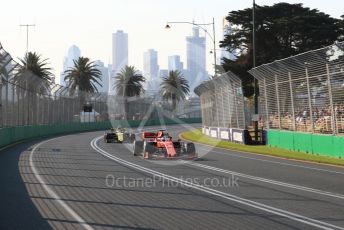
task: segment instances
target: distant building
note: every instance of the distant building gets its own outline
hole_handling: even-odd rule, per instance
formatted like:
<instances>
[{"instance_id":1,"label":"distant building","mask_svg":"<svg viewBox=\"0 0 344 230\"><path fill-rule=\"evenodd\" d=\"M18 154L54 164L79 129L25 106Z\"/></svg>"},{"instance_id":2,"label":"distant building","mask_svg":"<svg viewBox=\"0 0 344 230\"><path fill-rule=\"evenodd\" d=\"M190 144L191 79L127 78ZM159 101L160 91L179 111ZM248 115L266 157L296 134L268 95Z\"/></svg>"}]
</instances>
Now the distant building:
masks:
<instances>
[{"instance_id":1,"label":"distant building","mask_svg":"<svg viewBox=\"0 0 344 230\"><path fill-rule=\"evenodd\" d=\"M115 81L115 77L117 73L121 71L121 69L128 65L128 34L123 32L122 30L117 30L117 32L112 34L112 69L108 71L110 71L110 85L112 86ZM114 94L117 92L111 88L110 94Z\"/></svg>"},{"instance_id":2,"label":"distant building","mask_svg":"<svg viewBox=\"0 0 344 230\"><path fill-rule=\"evenodd\" d=\"M152 92L153 93L159 90L159 84L158 73L159 69L158 62L158 53L154 49L150 49L143 53L143 75L146 79L145 89Z\"/></svg>"},{"instance_id":3,"label":"distant building","mask_svg":"<svg viewBox=\"0 0 344 230\"><path fill-rule=\"evenodd\" d=\"M98 92L104 93L108 94L110 90L109 87L109 72L107 67L105 67L103 62L99 60L95 61L95 65L96 64L98 69L100 70L102 74L100 83L101 83L102 86L96 85L98 90Z\"/></svg>"},{"instance_id":4,"label":"distant building","mask_svg":"<svg viewBox=\"0 0 344 230\"><path fill-rule=\"evenodd\" d=\"M118 30L117 32L112 34L112 67L115 72L119 72L122 68L128 65L128 34L123 32L122 30Z\"/></svg>"},{"instance_id":5,"label":"distant building","mask_svg":"<svg viewBox=\"0 0 344 230\"><path fill-rule=\"evenodd\" d=\"M230 35L232 32L232 26L230 22L225 18L223 20L223 39L224 39L226 35ZM223 56L224 57L231 60L235 60L235 55L232 53L228 51L224 48L222 48L221 51L220 59L221 59L219 63L223 62L222 61Z\"/></svg>"},{"instance_id":6,"label":"distant building","mask_svg":"<svg viewBox=\"0 0 344 230\"><path fill-rule=\"evenodd\" d=\"M186 37L187 45L187 74L186 78L189 82L190 86L190 94L193 95L194 88L204 81L208 79L208 75L206 71L206 41L205 37L200 37L199 32L199 27L193 27L193 32L192 36Z\"/></svg>"},{"instance_id":7,"label":"distant building","mask_svg":"<svg viewBox=\"0 0 344 230\"><path fill-rule=\"evenodd\" d=\"M114 93L113 87L114 83L114 78L111 76L115 76L115 72L113 71L112 64L108 64L107 70L108 68L109 84L109 92L107 92L111 95L115 94Z\"/></svg>"},{"instance_id":8,"label":"distant building","mask_svg":"<svg viewBox=\"0 0 344 230\"><path fill-rule=\"evenodd\" d=\"M181 73L183 70L183 62L180 61L180 56L178 55L171 55L173 56L168 56L168 69L169 71L174 70L179 70Z\"/></svg>"},{"instance_id":9,"label":"distant building","mask_svg":"<svg viewBox=\"0 0 344 230\"><path fill-rule=\"evenodd\" d=\"M149 80L153 80L157 78L158 76L159 67L158 64L158 56L157 51L153 50L155 49L150 49L145 52L144 51L143 60L143 72L145 77Z\"/></svg>"},{"instance_id":10,"label":"distant building","mask_svg":"<svg viewBox=\"0 0 344 230\"><path fill-rule=\"evenodd\" d=\"M65 74L64 73L65 71L74 66L74 60L78 60L81 55L81 52L79 48L75 45L72 45L68 50L67 56L64 58L63 65L63 69L60 76L60 84L63 86L67 86L68 84L68 83L64 81Z\"/></svg>"},{"instance_id":11,"label":"distant building","mask_svg":"<svg viewBox=\"0 0 344 230\"><path fill-rule=\"evenodd\" d=\"M188 79L188 73L186 69L184 69L183 61L182 63L179 55L173 55L168 57L168 71L177 70L181 73L183 77L189 81L189 85L190 83L190 79Z\"/></svg>"},{"instance_id":12,"label":"distant building","mask_svg":"<svg viewBox=\"0 0 344 230\"><path fill-rule=\"evenodd\" d=\"M166 69L160 69L158 74L159 78L160 79L164 77L167 77L168 75L168 70Z\"/></svg>"}]
</instances>

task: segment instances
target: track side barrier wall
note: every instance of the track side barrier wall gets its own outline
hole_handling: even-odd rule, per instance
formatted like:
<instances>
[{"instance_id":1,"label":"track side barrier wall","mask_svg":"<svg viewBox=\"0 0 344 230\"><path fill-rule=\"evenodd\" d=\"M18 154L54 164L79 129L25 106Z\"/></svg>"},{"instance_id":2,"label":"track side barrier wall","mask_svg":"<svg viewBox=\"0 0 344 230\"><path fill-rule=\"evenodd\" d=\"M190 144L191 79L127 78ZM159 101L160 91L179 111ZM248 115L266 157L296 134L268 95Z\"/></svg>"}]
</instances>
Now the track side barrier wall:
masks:
<instances>
[{"instance_id":1,"label":"track side barrier wall","mask_svg":"<svg viewBox=\"0 0 344 230\"><path fill-rule=\"evenodd\" d=\"M171 119L165 118L162 122L158 119L150 120L132 120L128 121L120 120L103 122L85 123L78 123L80 122L62 124L42 125L20 126L16 127L0 128L0 148L21 141L33 138L43 137L47 136L73 133L90 131L103 130L109 129L112 127L122 126L123 127L137 127L142 124L146 126L163 125L167 125L189 123L201 123L201 118L197 118Z\"/></svg>"},{"instance_id":2,"label":"track side barrier wall","mask_svg":"<svg viewBox=\"0 0 344 230\"><path fill-rule=\"evenodd\" d=\"M202 131L202 133L208 136L219 139L238 143L247 144L252 144L252 138L249 133L249 131L245 129L233 128L225 128L211 127L203 126ZM263 141L265 142L265 138Z\"/></svg>"},{"instance_id":3,"label":"track side barrier wall","mask_svg":"<svg viewBox=\"0 0 344 230\"><path fill-rule=\"evenodd\" d=\"M309 133L297 132L278 130L274 130L270 129L268 132L268 144L269 146L282 148L300 152L302 152L324 156L339 158L344 158L344 137L342 136L325 135L319 134Z\"/></svg>"}]
</instances>

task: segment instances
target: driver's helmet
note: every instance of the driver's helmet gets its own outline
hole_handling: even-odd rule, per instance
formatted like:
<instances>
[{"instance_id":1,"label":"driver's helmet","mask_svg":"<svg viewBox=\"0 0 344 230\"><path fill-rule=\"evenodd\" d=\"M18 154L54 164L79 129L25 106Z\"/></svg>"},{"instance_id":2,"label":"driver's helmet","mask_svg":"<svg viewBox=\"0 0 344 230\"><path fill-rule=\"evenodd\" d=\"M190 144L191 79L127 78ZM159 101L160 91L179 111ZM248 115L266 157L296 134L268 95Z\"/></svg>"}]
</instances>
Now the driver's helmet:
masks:
<instances>
[{"instance_id":1,"label":"driver's helmet","mask_svg":"<svg viewBox=\"0 0 344 230\"><path fill-rule=\"evenodd\" d=\"M124 127L123 129L121 125L118 125L116 129L117 131L122 132L124 131Z\"/></svg>"},{"instance_id":2,"label":"driver's helmet","mask_svg":"<svg viewBox=\"0 0 344 230\"><path fill-rule=\"evenodd\" d=\"M110 131L113 132L115 131L114 128L111 128Z\"/></svg>"},{"instance_id":3,"label":"driver's helmet","mask_svg":"<svg viewBox=\"0 0 344 230\"><path fill-rule=\"evenodd\" d=\"M172 138L171 137L168 133L163 133L162 136L162 140L164 141L168 141Z\"/></svg>"}]
</instances>

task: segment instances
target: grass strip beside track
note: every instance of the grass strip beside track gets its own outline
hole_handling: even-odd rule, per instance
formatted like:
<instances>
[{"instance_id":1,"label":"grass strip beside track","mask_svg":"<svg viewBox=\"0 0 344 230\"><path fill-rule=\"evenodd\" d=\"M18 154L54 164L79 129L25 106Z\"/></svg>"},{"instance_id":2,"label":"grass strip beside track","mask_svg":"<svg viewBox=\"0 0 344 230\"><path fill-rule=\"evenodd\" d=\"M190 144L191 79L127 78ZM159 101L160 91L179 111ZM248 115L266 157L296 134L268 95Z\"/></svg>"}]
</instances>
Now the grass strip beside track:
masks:
<instances>
[{"instance_id":1,"label":"grass strip beside track","mask_svg":"<svg viewBox=\"0 0 344 230\"><path fill-rule=\"evenodd\" d=\"M221 140L207 136L202 134L201 130L193 130L191 131L187 131L180 134L180 137L187 140L204 144L216 147L232 150L240 151L249 153L253 153L278 157L297 160L314 162L335 165L344 166L344 159L337 159L329 157L322 156L293 151L277 148L266 146L261 146L245 145L237 143L226 141Z\"/></svg>"}]
</instances>

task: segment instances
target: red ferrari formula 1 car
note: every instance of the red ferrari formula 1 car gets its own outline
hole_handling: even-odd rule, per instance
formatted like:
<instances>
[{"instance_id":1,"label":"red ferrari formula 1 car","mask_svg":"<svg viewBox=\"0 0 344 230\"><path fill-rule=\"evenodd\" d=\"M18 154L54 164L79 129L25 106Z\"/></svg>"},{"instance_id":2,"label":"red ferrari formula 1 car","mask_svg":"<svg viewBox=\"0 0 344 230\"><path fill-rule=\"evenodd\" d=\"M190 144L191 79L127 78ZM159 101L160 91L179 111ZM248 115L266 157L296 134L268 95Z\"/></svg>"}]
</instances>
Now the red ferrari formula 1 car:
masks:
<instances>
[{"instance_id":1,"label":"red ferrari formula 1 car","mask_svg":"<svg viewBox=\"0 0 344 230\"><path fill-rule=\"evenodd\" d=\"M142 156L146 159L192 159L197 158L197 155L194 143L185 142L179 141L173 141L171 136L164 130L160 130L156 133L152 132L144 132L140 135L142 140L134 142L133 149L134 156Z\"/></svg>"}]
</instances>

